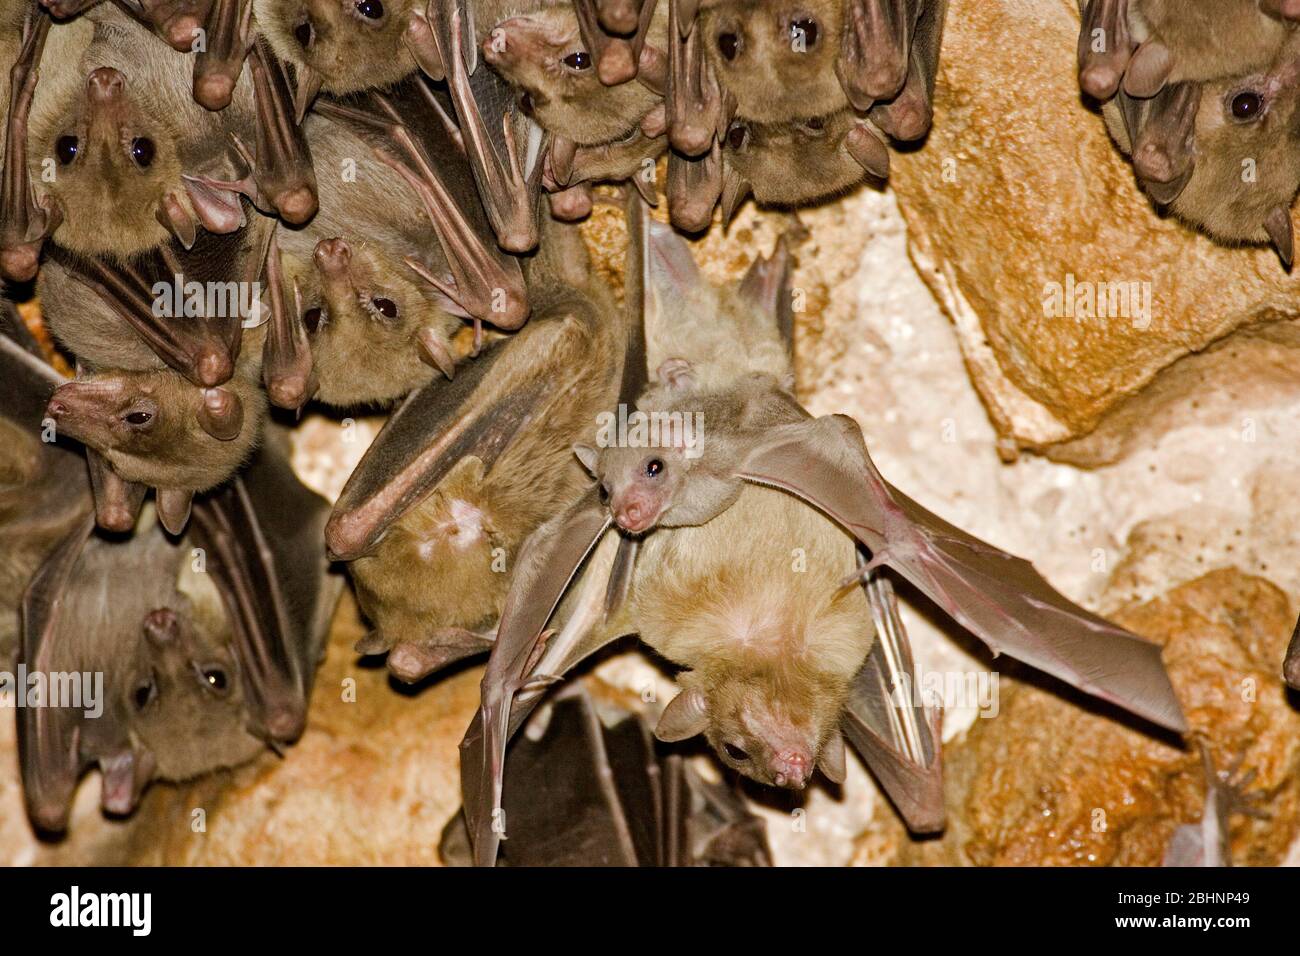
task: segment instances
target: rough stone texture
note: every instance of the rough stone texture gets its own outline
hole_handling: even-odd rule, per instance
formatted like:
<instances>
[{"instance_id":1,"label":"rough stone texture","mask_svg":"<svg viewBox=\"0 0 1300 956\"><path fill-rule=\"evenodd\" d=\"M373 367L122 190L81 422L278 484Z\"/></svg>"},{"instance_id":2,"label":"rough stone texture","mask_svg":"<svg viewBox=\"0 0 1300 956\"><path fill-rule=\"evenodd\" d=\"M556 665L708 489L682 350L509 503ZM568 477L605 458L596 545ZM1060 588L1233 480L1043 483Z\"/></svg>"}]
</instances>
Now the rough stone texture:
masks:
<instances>
[{"instance_id":1,"label":"rough stone texture","mask_svg":"<svg viewBox=\"0 0 1300 956\"><path fill-rule=\"evenodd\" d=\"M1168 425L1146 414L1123 416L1124 404L1163 375L1178 374L1179 361L1252 324L1296 318L1300 277L1287 277L1271 249L1224 249L1171 220L1162 220L1137 189L1130 168L1109 140L1102 121L1080 98L1076 76L1077 7L1074 0L952 0L947 21L934 128L924 149L896 157L891 180L911 232L911 252L920 272L956 326L966 364L998 431L1004 456L1018 447L1040 449L1077 439L1099 428L1113 436L1063 453L1086 464L1112 460L1133 424ZM1044 288L1049 283L1065 283L1069 275L1079 282L1149 282L1151 309L1149 328L1125 318L1054 318L1044 315Z\"/></svg>"},{"instance_id":2,"label":"rough stone texture","mask_svg":"<svg viewBox=\"0 0 1300 956\"><path fill-rule=\"evenodd\" d=\"M859 847L862 858L878 859L882 832L896 838L894 863L965 865L1158 865L1175 827L1201 818L1205 781L1199 757L1029 684L1004 680L999 715L979 722L944 752L950 827L942 840L918 843L905 840L893 819L881 820ZM1284 595L1266 581L1231 570L1218 570L1174 589L1163 597L1120 613L1119 621L1166 646L1166 661L1193 730L1207 737L1219 768L1238 761L1259 774L1251 788L1263 793L1268 820L1234 817L1232 854L1237 865L1277 865L1300 828L1300 717L1288 703L1274 673L1294 621Z\"/></svg>"}]
</instances>

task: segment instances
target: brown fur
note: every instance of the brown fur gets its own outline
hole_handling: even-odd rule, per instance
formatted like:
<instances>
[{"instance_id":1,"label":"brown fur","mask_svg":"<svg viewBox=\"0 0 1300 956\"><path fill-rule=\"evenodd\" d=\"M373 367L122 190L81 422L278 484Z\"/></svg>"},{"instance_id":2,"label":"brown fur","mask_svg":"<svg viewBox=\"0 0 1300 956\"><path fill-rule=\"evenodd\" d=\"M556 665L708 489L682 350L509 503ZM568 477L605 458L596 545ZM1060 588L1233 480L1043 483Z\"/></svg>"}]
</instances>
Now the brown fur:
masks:
<instances>
[{"instance_id":1,"label":"brown fur","mask_svg":"<svg viewBox=\"0 0 1300 956\"><path fill-rule=\"evenodd\" d=\"M1260 11L1258 0L1129 0L1130 29L1136 42L1155 39L1164 44L1174 57L1169 82L1213 80L1265 70L1274 59L1293 32L1293 25L1268 16Z\"/></svg>"},{"instance_id":2,"label":"brown fur","mask_svg":"<svg viewBox=\"0 0 1300 956\"><path fill-rule=\"evenodd\" d=\"M791 123L763 124L733 123L723 153L727 170L749 184L756 202L777 206L799 206L833 198L860 184L866 177L865 172L843 146L843 139L859 120L851 109L845 108L828 116ZM743 135L743 141L737 146L734 141Z\"/></svg>"}]
</instances>

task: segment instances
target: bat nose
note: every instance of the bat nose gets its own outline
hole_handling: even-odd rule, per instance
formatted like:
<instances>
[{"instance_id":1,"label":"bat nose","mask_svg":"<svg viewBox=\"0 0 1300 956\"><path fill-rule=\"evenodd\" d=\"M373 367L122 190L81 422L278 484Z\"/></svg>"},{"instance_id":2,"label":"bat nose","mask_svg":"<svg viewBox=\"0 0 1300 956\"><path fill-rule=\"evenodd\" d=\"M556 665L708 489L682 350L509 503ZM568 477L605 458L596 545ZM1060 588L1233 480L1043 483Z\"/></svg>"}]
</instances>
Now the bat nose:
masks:
<instances>
[{"instance_id":1,"label":"bat nose","mask_svg":"<svg viewBox=\"0 0 1300 956\"><path fill-rule=\"evenodd\" d=\"M46 415L57 420L68 413L68 406L62 401L58 399L51 399L48 404L46 410Z\"/></svg>"},{"instance_id":2,"label":"bat nose","mask_svg":"<svg viewBox=\"0 0 1300 956\"><path fill-rule=\"evenodd\" d=\"M776 786L800 790L804 788L811 771L811 762L806 754L793 750L785 750L777 753L773 758L772 767L774 774L774 782Z\"/></svg>"},{"instance_id":3,"label":"bat nose","mask_svg":"<svg viewBox=\"0 0 1300 956\"><path fill-rule=\"evenodd\" d=\"M171 644L179 635L179 621L175 612L171 608L163 607L154 609L147 614L144 621L144 632L151 642L160 646Z\"/></svg>"},{"instance_id":4,"label":"bat nose","mask_svg":"<svg viewBox=\"0 0 1300 956\"><path fill-rule=\"evenodd\" d=\"M615 519L618 525L624 530L635 533L645 530L647 514L638 503L630 502L617 509Z\"/></svg>"},{"instance_id":5,"label":"bat nose","mask_svg":"<svg viewBox=\"0 0 1300 956\"><path fill-rule=\"evenodd\" d=\"M332 238L320 241L315 248L314 255L315 262L322 272L328 275L337 277L346 273L350 265L351 259L351 248L343 238Z\"/></svg>"},{"instance_id":6,"label":"bat nose","mask_svg":"<svg viewBox=\"0 0 1300 956\"><path fill-rule=\"evenodd\" d=\"M91 72L87 81L87 94L92 102L98 105L105 105L114 102L120 98L125 86L125 78L118 70L108 67L101 67Z\"/></svg>"}]
</instances>

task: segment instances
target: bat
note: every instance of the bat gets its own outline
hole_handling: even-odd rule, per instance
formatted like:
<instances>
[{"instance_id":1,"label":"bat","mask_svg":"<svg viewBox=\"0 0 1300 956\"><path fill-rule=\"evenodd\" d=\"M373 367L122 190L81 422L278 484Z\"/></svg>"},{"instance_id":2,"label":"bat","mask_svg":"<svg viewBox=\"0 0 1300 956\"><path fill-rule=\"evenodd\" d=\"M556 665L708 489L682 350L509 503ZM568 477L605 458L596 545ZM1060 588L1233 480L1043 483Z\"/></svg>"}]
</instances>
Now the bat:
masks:
<instances>
[{"instance_id":1,"label":"bat","mask_svg":"<svg viewBox=\"0 0 1300 956\"><path fill-rule=\"evenodd\" d=\"M1300 173L1289 160L1296 146L1292 120L1300 103L1300 49L1292 43L1266 72L1205 83L1168 86L1151 101L1120 100L1120 108L1107 104L1108 125L1123 150L1130 152L1140 181L1156 202L1167 206L1176 217L1223 243L1271 243L1288 269L1294 256L1294 233L1290 209L1300 185ZM1123 130L1116 116L1118 111L1123 118Z\"/></svg>"},{"instance_id":2,"label":"bat","mask_svg":"<svg viewBox=\"0 0 1300 956\"><path fill-rule=\"evenodd\" d=\"M680 158L697 159L708 154L728 126L735 109L735 98L720 85L717 72L707 52L708 31L697 23L696 5L684 0L668 0L669 18L665 118L670 144Z\"/></svg>"},{"instance_id":3,"label":"bat","mask_svg":"<svg viewBox=\"0 0 1300 956\"><path fill-rule=\"evenodd\" d=\"M876 102L892 100L903 90L912 67L911 45L923 8L930 4L930 0L846 0L835 72L849 104L863 112Z\"/></svg>"},{"instance_id":4,"label":"bat","mask_svg":"<svg viewBox=\"0 0 1300 956\"><path fill-rule=\"evenodd\" d=\"M252 43L251 0L213 0L205 26L206 41L203 49L196 51L193 72L193 94L195 101L209 110L218 111L230 105Z\"/></svg>"},{"instance_id":5,"label":"bat","mask_svg":"<svg viewBox=\"0 0 1300 956\"><path fill-rule=\"evenodd\" d=\"M102 775L101 806L115 816L131 812L151 779L182 780L251 760L267 746L290 744L301 734L314 666L321 651L337 588L328 581L320 537L326 503L298 483L280 452L268 450L247 472L216 494L195 504L196 526L184 540L169 539L146 515L128 539L100 537L88 519L69 534L34 576L23 597L22 659L31 674L103 673L101 714L88 707L43 707L18 709L21 768L28 814L39 829L55 833L66 828L72 795L83 772L97 766ZM98 622L93 634L84 627L86 620Z\"/></svg>"},{"instance_id":6,"label":"bat","mask_svg":"<svg viewBox=\"0 0 1300 956\"><path fill-rule=\"evenodd\" d=\"M521 739L515 749L504 799L505 814L515 836L505 845L498 865L523 866L772 866L764 825L728 785L706 781L678 755L659 755L649 730L638 716L620 710L614 723L607 724L587 693L580 689L557 695L540 736ZM444 864L470 866L472 854L464 816L458 812L445 829L439 848Z\"/></svg>"},{"instance_id":7,"label":"bat","mask_svg":"<svg viewBox=\"0 0 1300 956\"><path fill-rule=\"evenodd\" d=\"M497 247L469 167L446 118L451 105L418 76L391 90L358 94L345 100L323 99L305 124L322 168L341 171L322 178L323 211L306 230L283 233L285 299L306 331L320 400L338 406L393 402L438 376L451 377L469 352L456 339L467 317L475 323L474 349L481 344L484 321L504 330L518 329L530 312L520 261Z\"/></svg>"},{"instance_id":8,"label":"bat","mask_svg":"<svg viewBox=\"0 0 1300 956\"><path fill-rule=\"evenodd\" d=\"M1287 650L1283 666L1283 675L1286 682L1293 689L1300 690L1300 621L1298 621Z\"/></svg>"},{"instance_id":9,"label":"bat","mask_svg":"<svg viewBox=\"0 0 1300 956\"><path fill-rule=\"evenodd\" d=\"M782 123L827 115L849 105L835 71L840 52L846 6L841 0L829 0L795 5L729 0L702 6L698 15L699 42L722 88L734 98L736 116L756 123Z\"/></svg>"},{"instance_id":10,"label":"bat","mask_svg":"<svg viewBox=\"0 0 1300 956\"><path fill-rule=\"evenodd\" d=\"M906 80L900 92L887 102L878 102L872 106L868 114L876 125L893 139L904 142L921 140L931 128L933 113L933 95L938 69L943 30L947 11L947 0L928 0L922 6L911 41Z\"/></svg>"},{"instance_id":11,"label":"bat","mask_svg":"<svg viewBox=\"0 0 1300 956\"><path fill-rule=\"evenodd\" d=\"M5 301L0 317L0 480L0 658L7 670L13 663L18 641L18 600L28 580L48 555L91 512L88 478L79 449L66 442L45 441L45 405L53 391L64 379L44 361L13 307Z\"/></svg>"},{"instance_id":12,"label":"bat","mask_svg":"<svg viewBox=\"0 0 1300 956\"><path fill-rule=\"evenodd\" d=\"M613 518L594 489L535 533L523 550L501 617L482 688L482 708L462 743L462 789L478 862L490 862L501 837L499 809L505 744L540 694L575 662L614 636L633 631L665 657L691 669L678 678L683 689L665 710L655 733L662 739L678 740L704 732L723 763L764 783L802 787L816 765L832 779L842 776L843 739L837 723L872 645L863 599L842 585L867 579L881 566L889 566L997 652L1003 651L1164 728L1185 731L1185 720L1160 659L1159 648L1069 603L1026 563L966 534L926 511L884 481L871 461L856 423L839 415L767 428L733 479L746 485L731 505L703 525L643 532L625 609L593 615L586 632L569 626L538 640L562 599L583 605L593 584L578 569L600 557ZM681 302L699 274L656 264L681 262L687 251L645 253L646 284L665 283L648 301ZM805 542L809 573L789 575L784 542ZM844 580L830 580L854 560L850 534L872 557ZM898 764L924 776L932 772L933 760L901 760L902 741L889 749ZM648 245L681 242L660 230L647 232ZM655 334L647 332L649 362L656 359ZM563 596L578 576L580 597Z\"/></svg>"},{"instance_id":13,"label":"bat","mask_svg":"<svg viewBox=\"0 0 1300 956\"><path fill-rule=\"evenodd\" d=\"M361 606L376 629L358 648L366 653L389 652L389 669L402 680L415 681L459 658L486 650L520 543L550 514L567 506L583 486L583 474L567 447L613 398L619 386L625 327L604 285L586 274L586 253L578 236L557 224L528 271L535 317L519 332L495 344L448 381L438 377L399 405L344 487L326 529L330 554L348 562Z\"/></svg>"},{"instance_id":14,"label":"bat","mask_svg":"<svg viewBox=\"0 0 1300 956\"><path fill-rule=\"evenodd\" d=\"M1206 780L1206 795L1200 823L1182 825L1177 828L1166 849L1162 865L1168 867L1232 867L1231 844L1231 817L1238 814L1258 818L1268 815L1255 804L1265 795L1262 791L1247 792L1258 772L1253 769L1244 774L1240 774L1242 758L1225 771L1216 770L1213 759L1206 744L1199 741Z\"/></svg>"}]
</instances>

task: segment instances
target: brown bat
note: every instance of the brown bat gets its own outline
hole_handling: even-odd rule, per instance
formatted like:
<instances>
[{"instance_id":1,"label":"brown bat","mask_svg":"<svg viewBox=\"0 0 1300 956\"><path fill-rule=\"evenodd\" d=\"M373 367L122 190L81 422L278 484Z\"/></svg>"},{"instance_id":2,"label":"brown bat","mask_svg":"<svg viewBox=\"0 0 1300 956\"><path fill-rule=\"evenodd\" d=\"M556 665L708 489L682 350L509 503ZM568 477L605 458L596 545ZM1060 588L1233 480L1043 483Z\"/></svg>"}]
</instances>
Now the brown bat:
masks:
<instances>
[{"instance_id":1,"label":"brown bat","mask_svg":"<svg viewBox=\"0 0 1300 956\"><path fill-rule=\"evenodd\" d=\"M862 700L849 693L873 645L861 600L834 577L853 563L853 538L869 551L872 559L847 577L855 582L888 565L984 642L1160 726L1183 732L1186 724L1160 659L1160 648L1079 608L1054 591L1029 565L948 525L887 484L872 464L856 424L840 415L772 427L760 435L731 480L747 484L734 503L703 525L654 531L641 541L626 603L600 613L610 513L594 490L536 532L525 547L502 613L483 685L483 706L462 744L462 788L478 863L491 862L501 835L499 813L505 743L548 684L613 636L634 631L664 656L692 669L679 679L684 689L665 711L656 734L668 740L705 732L724 763L763 782L802 787L815 765L842 780L843 740L835 726L843 707ZM628 270L666 287L648 301L678 302L697 277L679 268L661 269L655 263L681 263L681 250L654 251ZM937 763L932 733L930 757L911 758L897 734L887 731L877 754L908 770L892 775L897 787L912 777L929 780ZM592 562L562 611L570 616L560 632L538 641L587 556ZM802 573L790 574L794 541L807 561ZM680 242L660 230L645 239L650 245Z\"/></svg>"},{"instance_id":2,"label":"brown bat","mask_svg":"<svg viewBox=\"0 0 1300 956\"><path fill-rule=\"evenodd\" d=\"M750 812L740 795L723 783L708 783L678 755L660 756L645 722L621 709L611 725L580 686L556 697L540 736L522 738L514 750L503 805L515 838L510 840L497 864L503 866L772 866L764 822ZM447 825L439 847L444 864L470 866L473 858L464 816L459 813Z\"/></svg>"},{"instance_id":3,"label":"brown bat","mask_svg":"<svg viewBox=\"0 0 1300 956\"><path fill-rule=\"evenodd\" d=\"M498 249L463 152L443 121L451 105L421 77L413 77L391 91L362 93L344 100L323 99L305 123L321 170L322 211L307 229L280 232L279 245L284 255L283 282L275 282L310 348L310 361L319 400L338 406L393 402L438 376L452 377L469 347L456 339L467 317L473 321L478 345L484 321L502 330L518 329L529 315L528 297L519 260Z\"/></svg>"},{"instance_id":4,"label":"brown bat","mask_svg":"<svg viewBox=\"0 0 1300 956\"><path fill-rule=\"evenodd\" d=\"M1201 821L1179 826L1167 846L1162 863L1165 867L1229 867L1233 865L1231 851L1231 823L1234 814L1266 819L1267 814L1255 804L1264 797L1263 791L1247 792L1257 773L1256 769L1240 774L1244 754L1225 770L1217 770L1206 742L1199 741L1206 781L1206 794Z\"/></svg>"},{"instance_id":5,"label":"brown bat","mask_svg":"<svg viewBox=\"0 0 1300 956\"><path fill-rule=\"evenodd\" d=\"M24 594L22 662L29 679L40 674L49 687L88 674L103 680L75 705L18 708L21 767L28 812L34 824L46 832L65 829L75 785L86 770L97 765L103 778L101 802L107 813L129 814L150 779L182 780L251 760L266 747L292 743L303 732L308 694L338 588L328 581L320 537L326 504L296 481L285 460L268 451L246 474L196 506L196 527L185 540L173 541L148 519L127 540L98 537L88 521L71 533L35 575Z\"/></svg>"},{"instance_id":6,"label":"brown bat","mask_svg":"<svg viewBox=\"0 0 1300 956\"><path fill-rule=\"evenodd\" d=\"M1131 155L1140 181L1157 203L1167 206L1174 215L1220 241L1231 243L1271 243L1288 269L1294 256L1294 233L1290 209L1300 185L1300 171L1291 160L1297 145L1296 116L1300 101L1300 46L1291 42L1268 71L1201 84L1183 84L1167 87L1151 101L1136 101L1126 97L1105 107L1109 128L1122 149Z\"/></svg>"},{"instance_id":7,"label":"brown bat","mask_svg":"<svg viewBox=\"0 0 1300 956\"><path fill-rule=\"evenodd\" d=\"M523 330L497 344L446 382L438 379L411 395L394 413L345 486L327 528L326 539L333 556L348 561L360 602L376 631L358 648L368 653L390 651L389 668L404 680L416 680L452 661L487 648L520 544L547 516L567 506L583 486L583 474L567 447L612 399L619 386L625 327L604 284L586 274L586 252L572 227L555 226L530 270L530 293L536 315Z\"/></svg>"},{"instance_id":8,"label":"brown bat","mask_svg":"<svg viewBox=\"0 0 1300 956\"><path fill-rule=\"evenodd\" d=\"M93 21L93 40L81 56L60 56L37 96L14 96L9 113L4 214L6 222L24 225L21 239L16 226L4 237L5 254L33 262L44 236L76 254L125 258L154 249L171 234L188 247L200 226L217 233L233 232L243 221L239 192L291 222L302 223L316 211L315 186L301 134L287 117L291 109L284 72L263 46L255 46L247 66L251 81L240 85L230 107L216 114L199 107L188 93L191 60L158 42L112 6L99 6L84 18ZM35 88L35 72L41 53L39 42L26 45L16 70L27 70L22 89ZM34 194L31 168L44 170Z\"/></svg>"}]
</instances>

